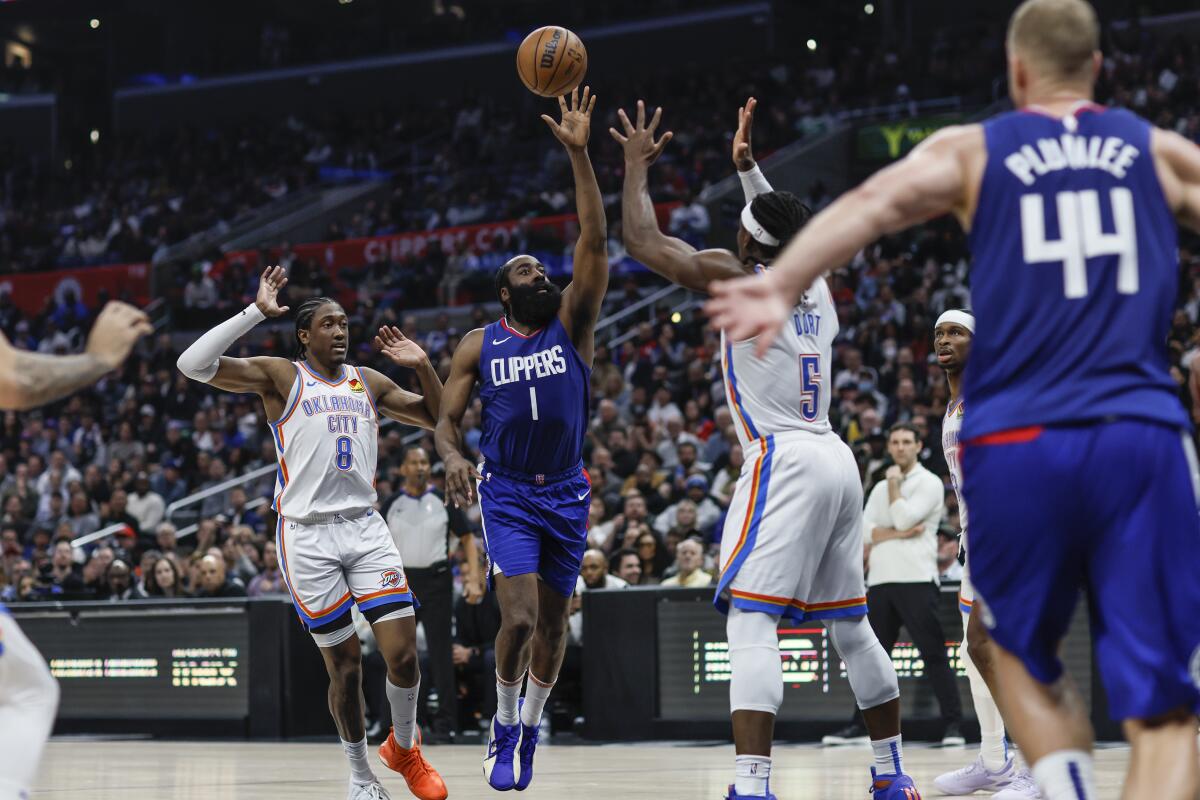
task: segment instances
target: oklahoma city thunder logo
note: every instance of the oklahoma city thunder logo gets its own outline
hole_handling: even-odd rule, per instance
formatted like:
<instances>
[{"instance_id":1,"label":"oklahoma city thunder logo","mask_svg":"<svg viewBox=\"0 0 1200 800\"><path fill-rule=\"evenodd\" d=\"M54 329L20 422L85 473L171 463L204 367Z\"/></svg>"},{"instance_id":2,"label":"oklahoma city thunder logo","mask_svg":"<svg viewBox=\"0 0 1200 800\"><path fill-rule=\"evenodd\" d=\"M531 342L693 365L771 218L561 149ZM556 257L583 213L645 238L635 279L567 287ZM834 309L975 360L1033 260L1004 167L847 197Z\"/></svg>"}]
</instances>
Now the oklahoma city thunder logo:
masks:
<instances>
[{"instance_id":1,"label":"oklahoma city thunder logo","mask_svg":"<svg viewBox=\"0 0 1200 800\"><path fill-rule=\"evenodd\" d=\"M351 378L348 383L348 385L351 391L357 393L363 393L365 389L363 382L357 378Z\"/></svg>"},{"instance_id":2,"label":"oklahoma city thunder logo","mask_svg":"<svg viewBox=\"0 0 1200 800\"><path fill-rule=\"evenodd\" d=\"M385 588L398 588L402 583L402 577L400 571L396 569L386 569L381 572L381 586Z\"/></svg>"}]
</instances>

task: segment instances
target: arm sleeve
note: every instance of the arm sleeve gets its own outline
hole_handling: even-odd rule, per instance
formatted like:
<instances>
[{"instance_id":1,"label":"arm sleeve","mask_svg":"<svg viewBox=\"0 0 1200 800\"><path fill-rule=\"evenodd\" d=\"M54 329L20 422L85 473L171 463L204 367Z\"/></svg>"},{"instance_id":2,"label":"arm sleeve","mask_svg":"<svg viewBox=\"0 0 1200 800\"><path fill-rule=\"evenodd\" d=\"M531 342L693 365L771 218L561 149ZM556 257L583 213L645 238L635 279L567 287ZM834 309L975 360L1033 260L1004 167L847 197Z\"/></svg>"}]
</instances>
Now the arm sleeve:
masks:
<instances>
[{"instance_id":1,"label":"arm sleeve","mask_svg":"<svg viewBox=\"0 0 1200 800\"><path fill-rule=\"evenodd\" d=\"M222 354L235 342L267 317L256 305L252 304L238 314L205 333L180 355L177 365L181 372L191 379L206 383L212 380L219 368L219 360Z\"/></svg>"},{"instance_id":2,"label":"arm sleeve","mask_svg":"<svg viewBox=\"0 0 1200 800\"><path fill-rule=\"evenodd\" d=\"M902 497L890 505L889 509L896 529L902 531L909 529L925 520L943 500L941 483L930 473L920 477L911 497L907 498Z\"/></svg>"},{"instance_id":3,"label":"arm sleeve","mask_svg":"<svg viewBox=\"0 0 1200 800\"><path fill-rule=\"evenodd\" d=\"M750 170L745 172L739 171L738 176L743 188L745 200L748 203L754 199L757 195L773 191L772 187L763 174L757 164Z\"/></svg>"}]
</instances>

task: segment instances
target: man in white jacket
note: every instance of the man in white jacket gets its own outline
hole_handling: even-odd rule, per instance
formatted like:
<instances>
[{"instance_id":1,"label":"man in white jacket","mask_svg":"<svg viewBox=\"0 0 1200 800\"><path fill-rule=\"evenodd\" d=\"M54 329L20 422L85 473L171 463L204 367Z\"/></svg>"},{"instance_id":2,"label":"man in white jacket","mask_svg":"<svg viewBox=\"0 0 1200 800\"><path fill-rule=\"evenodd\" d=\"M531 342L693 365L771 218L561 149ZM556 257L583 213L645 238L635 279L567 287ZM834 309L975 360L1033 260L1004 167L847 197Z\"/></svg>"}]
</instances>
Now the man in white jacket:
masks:
<instances>
[{"instance_id":1,"label":"man in white jacket","mask_svg":"<svg viewBox=\"0 0 1200 800\"><path fill-rule=\"evenodd\" d=\"M881 644L890 654L903 624L919 649L939 703L944 725L943 744L963 744L960 728L961 704L953 672L948 661L943 630L937 615L938 600L937 531L944 513L944 489L942 480L918 462L922 439L915 426L900 422L889 430L888 451L895 463L886 471L886 480L877 484L869 495L864 512L864 537L869 550L867 581L869 620Z\"/></svg>"}]
</instances>

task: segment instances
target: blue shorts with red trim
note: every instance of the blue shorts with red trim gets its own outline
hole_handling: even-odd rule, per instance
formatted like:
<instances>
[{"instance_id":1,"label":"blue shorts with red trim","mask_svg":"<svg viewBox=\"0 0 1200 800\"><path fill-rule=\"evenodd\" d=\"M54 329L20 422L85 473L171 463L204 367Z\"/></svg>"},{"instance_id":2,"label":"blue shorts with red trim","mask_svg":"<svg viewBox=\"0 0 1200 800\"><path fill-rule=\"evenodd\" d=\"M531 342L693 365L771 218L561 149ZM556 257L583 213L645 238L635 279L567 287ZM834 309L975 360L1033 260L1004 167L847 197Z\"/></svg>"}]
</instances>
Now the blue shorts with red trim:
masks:
<instances>
[{"instance_id":1,"label":"blue shorts with red trim","mask_svg":"<svg viewBox=\"0 0 1200 800\"><path fill-rule=\"evenodd\" d=\"M1180 707L1200 709L1200 581L1195 577L1200 560L1200 519L1192 476L1194 453L1186 433L1149 421L1123 419L1079 426L1021 429L968 441L963 451L964 495L971 512L968 553L976 600L995 641L1020 659L1036 680L1054 683L1063 673L1057 647L1067 631L1081 588L1088 592L1094 648L1114 719L1146 718Z\"/></svg>"},{"instance_id":2,"label":"blue shorts with red trim","mask_svg":"<svg viewBox=\"0 0 1200 800\"><path fill-rule=\"evenodd\" d=\"M478 487L489 578L495 569L508 578L535 572L545 584L564 597L573 594L587 542L587 528L591 486L586 472L580 466L559 475L529 476L504 470L485 463L481 471L483 478Z\"/></svg>"}]
</instances>

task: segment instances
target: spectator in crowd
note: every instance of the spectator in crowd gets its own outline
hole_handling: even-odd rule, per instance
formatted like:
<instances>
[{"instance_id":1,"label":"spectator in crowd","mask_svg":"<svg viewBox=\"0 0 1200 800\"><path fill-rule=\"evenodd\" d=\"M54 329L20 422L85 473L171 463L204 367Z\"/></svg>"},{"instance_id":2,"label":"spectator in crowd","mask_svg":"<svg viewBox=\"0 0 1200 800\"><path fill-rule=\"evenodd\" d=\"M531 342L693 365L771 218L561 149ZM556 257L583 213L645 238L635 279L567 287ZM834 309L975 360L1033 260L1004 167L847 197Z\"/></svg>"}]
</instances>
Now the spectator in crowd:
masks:
<instances>
[{"instance_id":1,"label":"spectator in crowd","mask_svg":"<svg viewBox=\"0 0 1200 800\"><path fill-rule=\"evenodd\" d=\"M182 576L175 560L170 557L163 557L156 562L153 570L151 579L147 582L147 596L154 598L178 598L185 597Z\"/></svg>"},{"instance_id":2,"label":"spectator in crowd","mask_svg":"<svg viewBox=\"0 0 1200 800\"><path fill-rule=\"evenodd\" d=\"M88 496L84 491L77 491L72 495L69 507L67 521L70 525L75 538L91 533L99 529L99 517L92 511Z\"/></svg>"},{"instance_id":3,"label":"spectator in crowd","mask_svg":"<svg viewBox=\"0 0 1200 800\"><path fill-rule=\"evenodd\" d=\"M199 562L199 590L194 593L197 598L217 598L246 597L246 591L243 584L236 578L227 576L224 558L219 555L208 554L202 557Z\"/></svg>"},{"instance_id":4,"label":"spectator in crowd","mask_svg":"<svg viewBox=\"0 0 1200 800\"><path fill-rule=\"evenodd\" d=\"M480 603L470 603L461 595L455 602L455 635L452 647L452 659L460 686L460 710L475 709L470 720L459 718L459 728L478 727L480 721L489 719L494 715L496 707L495 659L494 648L495 638L500 629L500 610L494 591L484 593Z\"/></svg>"},{"instance_id":5,"label":"spectator in crowd","mask_svg":"<svg viewBox=\"0 0 1200 800\"><path fill-rule=\"evenodd\" d=\"M629 584L621 578L607 572L608 563L604 554L600 549L591 548L584 553L581 566L581 572L577 582L576 592L590 590L626 588Z\"/></svg>"},{"instance_id":6,"label":"spectator in crowd","mask_svg":"<svg viewBox=\"0 0 1200 800\"><path fill-rule=\"evenodd\" d=\"M686 497L666 510L655 519L654 530L663 535L679 524L678 516L681 504L687 502L696 515L688 527L697 528L706 539L711 537L712 529L723 512L709 495L709 482L702 474L694 474L685 481Z\"/></svg>"},{"instance_id":7,"label":"spectator in crowd","mask_svg":"<svg viewBox=\"0 0 1200 800\"><path fill-rule=\"evenodd\" d=\"M273 596L287 596L288 590L283 579L279 564L277 546L272 539L264 543L262 557L263 567L251 581L247 589L247 593L250 597Z\"/></svg>"},{"instance_id":8,"label":"spectator in crowd","mask_svg":"<svg viewBox=\"0 0 1200 800\"><path fill-rule=\"evenodd\" d=\"M641 585L642 572L641 560L637 551L629 548L620 548L610 559L610 566L612 574L624 581L629 586Z\"/></svg>"},{"instance_id":9,"label":"spectator in crowd","mask_svg":"<svg viewBox=\"0 0 1200 800\"><path fill-rule=\"evenodd\" d=\"M670 563L670 558L664 545L653 531L645 526L637 536L634 543L634 547L640 561L641 573L639 585L656 585L660 583L664 574Z\"/></svg>"},{"instance_id":10,"label":"spectator in crowd","mask_svg":"<svg viewBox=\"0 0 1200 800\"><path fill-rule=\"evenodd\" d=\"M963 568L959 561L959 537L950 529L943 527L938 530L937 568L939 573L939 582L961 582L963 575Z\"/></svg>"},{"instance_id":11,"label":"spectator in crowd","mask_svg":"<svg viewBox=\"0 0 1200 800\"><path fill-rule=\"evenodd\" d=\"M259 514L254 510L247 507L247 498L245 488L235 487L228 492L229 505L223 513L231 526L245 526L257 531L261 531L263 522Z\"/></svg>"},{"instance_id":12,"label":"spectator in crowd","mask_svg":"<svg viewBox=\"0 0 1200 800\"><path fill-rule=\"evenodd\" d=\"M108 566L105 572L105 588L102 594L109 602L119 602L138 598L138 594L132 580L132 572L130 566L122 559L116 558Z\"/></svg>"},{"instance_id":13,"label":"spectator in crowd","mask_svg":"<svg viewBox=\"0 0 1200 800\"><path fill-rule=\"evenodd\" d=\"M136 474L133 490L128 494L127 510L136 519L138 528L144 535L155 530L164 517L165 503L163 497L151 489L149 475L143 471Z\"/></svg>"},{"instance_id":14,"label":"spectator in crowd","mask_svg":"<svg viewBox=\"0 0 1200 800\"><path fill-rule=\"evenodd\" d=\"M676 574L663 580L661 585L665 587L688 588L695 588L709 586L712 581L712 575L703 570L704 558L704 551L702 543L698 540L693 538L688 538L680 542L676 548L676 560L677 570Z\"/></svg>"}]
</instances>

